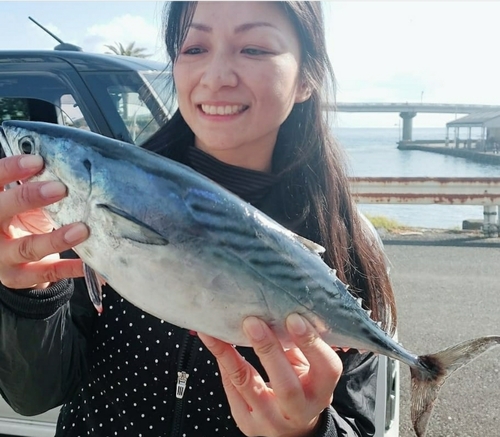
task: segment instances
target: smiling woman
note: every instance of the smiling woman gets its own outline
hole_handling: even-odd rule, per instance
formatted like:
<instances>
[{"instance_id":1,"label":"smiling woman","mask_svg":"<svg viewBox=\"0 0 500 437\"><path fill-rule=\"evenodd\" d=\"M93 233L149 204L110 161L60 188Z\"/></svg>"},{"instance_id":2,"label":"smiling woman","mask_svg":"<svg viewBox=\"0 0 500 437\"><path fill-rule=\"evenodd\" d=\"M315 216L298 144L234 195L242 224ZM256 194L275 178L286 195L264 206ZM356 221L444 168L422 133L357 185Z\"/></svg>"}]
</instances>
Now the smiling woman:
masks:
<instances>
[{"instance_id":1,"label":"smiling woman","mask_svg":"<svg viewBox=\"0 0 500 437\"><path fill-rule=\"evenodd\" d=\"M0 314L2 327L13 327L0 338L0 388L11 406L23 414L34 414L62 404L56 436L74 437L82 435L255 436L373 436L375 430L377 356L352 350L336 352L321 339L313 320L291 313L284 326L296 347L284 350L271 326L248 313L242 327L252 347L236 347L206 335L185 330L146 314L116 293L109 283L104 288L102 315L97 315L87 295L81 261L58 256L87 239L89 231L81 223L46 233L33 234L27 230L50 227L39 208L62 200L67 194L63 184L27 182L11 190L0 191ZM326 51L321 2L168 2L165 12L165 42L172 65L174 92L180 105L171 119L142 146L189 166L220 184L294 232L326 248L323 260L331 267L390 333L396 323L393 296L382 250L372 230L360 216L351 197L342 151L333 140L322 104L334 77ZM40 160L17 161L16 156L0 160L0 186L25 179L41 170ZM265 263L250 247L235 246L235 258L245 260L251 253L256 262ZM270 266L278 277L286 276L279 264ZM235 296L245 291L244 284L235 281ZM221 278L206 273L211 284L220 284ZM238 223L224 223L224 229L238 230ZM167 284L159 292L169 293Z\"/></svg>"},{"instance_id":2,"label":"smiling woman","mask_svg":"<svg viewBox=\"0 0 500 437\"><path fill-rule=\"evenodd\" d=\"M231 2L221 3L216 10L208 3L202 2L197 7L191 24L174 66L174 77L179 99L179 107L186 122L193 130L196 147L229 164L244 166L254 170L271 171L271 160L279 129L295 103L303 102L311 93L300 75L300 46L295 29L277 5L265 2L236 4Z\"/></svg>"}]
</instances>

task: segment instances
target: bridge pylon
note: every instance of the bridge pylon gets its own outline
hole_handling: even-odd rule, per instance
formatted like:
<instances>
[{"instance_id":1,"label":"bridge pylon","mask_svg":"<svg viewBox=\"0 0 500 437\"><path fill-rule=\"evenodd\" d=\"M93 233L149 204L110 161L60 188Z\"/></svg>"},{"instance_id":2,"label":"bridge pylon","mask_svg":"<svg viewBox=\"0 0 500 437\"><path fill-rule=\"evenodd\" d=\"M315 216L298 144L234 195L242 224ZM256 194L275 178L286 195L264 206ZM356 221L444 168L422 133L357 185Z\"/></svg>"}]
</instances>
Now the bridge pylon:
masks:
<instances>
[{"instance_id":1,"label":"bridge pylon","mask_svg":"<svg viewBox=\"0 0 500 437\"><path fill-rule=\"evenodd\" d=\"M415 112L402 112L398 115L403 119L402 139L403 143L405 141L412 141L412 122L417 113Z\"/></svg>"}]
</instances>

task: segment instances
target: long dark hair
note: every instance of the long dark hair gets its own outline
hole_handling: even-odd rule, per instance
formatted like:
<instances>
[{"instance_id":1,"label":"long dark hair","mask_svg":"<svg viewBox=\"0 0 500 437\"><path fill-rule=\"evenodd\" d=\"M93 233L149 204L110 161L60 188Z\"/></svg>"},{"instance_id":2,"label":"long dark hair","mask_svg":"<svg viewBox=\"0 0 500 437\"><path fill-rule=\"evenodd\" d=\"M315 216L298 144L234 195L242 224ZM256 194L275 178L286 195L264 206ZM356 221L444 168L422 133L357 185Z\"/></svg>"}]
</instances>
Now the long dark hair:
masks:
<instances>
[{"instance_id":1,"label":"long dark hair","mask_svg":"<svg viewBox=\"0 0 500 437\"><path fill-rule=\"evenodd\" d=\"M295 104L290 114L280 128L273 156L273 172L280 177L280 190L290 216L302 217L303 227L320 236L319 243L327 249L324 259L327 264L336 269L340 279L349 284L352 292L362 298L366 307L372 310L372 317L381 323L386 330L393 332L396 324L396 312L393 292L387 270L386 260L382 249L359 215L351 195L343 151L332 135L325 106L329 96L334 96L335 82L333 71L326 48L323 13L321 2L303 1L279 1L274 3L282 9L294 27L301 45L301 78L309 87L312 96L304 102ZM186 36L197 2L166 2L164 14L164 35L167 51L172 65L176 61L179 51ZM194 136L178 110L170 121L155 135L144 146L161 153L168 147L168 154L175 159Z\"/></svg>"}]
</instances>

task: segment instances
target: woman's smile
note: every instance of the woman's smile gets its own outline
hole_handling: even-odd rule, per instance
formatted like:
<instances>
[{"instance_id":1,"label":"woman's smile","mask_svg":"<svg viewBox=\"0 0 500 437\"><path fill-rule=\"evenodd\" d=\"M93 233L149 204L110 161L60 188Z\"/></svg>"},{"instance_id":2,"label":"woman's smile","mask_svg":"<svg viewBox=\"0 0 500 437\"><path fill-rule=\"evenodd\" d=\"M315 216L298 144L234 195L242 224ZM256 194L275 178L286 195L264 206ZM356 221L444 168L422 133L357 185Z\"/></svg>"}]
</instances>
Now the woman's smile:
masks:
<instances>
[{"instance_id":1,"label":"woman's smile","mask_svg":"<svg viewBox=\"0 0 500 437\"><path fill-rule=\"evenodd\" d=\"M198 106L199 108L204 115L217 116L233 116L238 115L242 113L249 108L247 105L237 104L202 104Z\"/></svg>"}]
</instances>

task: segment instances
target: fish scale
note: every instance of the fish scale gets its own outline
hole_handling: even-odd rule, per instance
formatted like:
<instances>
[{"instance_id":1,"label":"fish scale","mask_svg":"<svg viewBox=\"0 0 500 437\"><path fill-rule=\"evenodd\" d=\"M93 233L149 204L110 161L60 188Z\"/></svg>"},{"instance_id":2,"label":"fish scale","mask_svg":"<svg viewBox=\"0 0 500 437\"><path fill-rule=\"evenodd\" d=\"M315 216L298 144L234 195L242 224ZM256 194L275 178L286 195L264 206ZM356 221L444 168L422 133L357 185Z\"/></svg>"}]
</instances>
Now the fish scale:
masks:
<instances>
[{"instance_id":1,"label":"fish scale","mask_svg":"<svg viewBox=\"0 0 500 437\"><path fill-rule=\"evenodd\" d=\"M29 148L45 160L44 170L29 180L59 180L68 187L68 196L55 205L43 209L56 227L83 220L90 229L90 238L74 248L85 264L86 279L92 299L100 309L99 276L105 279L123 298L152 315L182 327L214 336L233 344L250 346L242 328L244 317L258 316L269 324L285 347L293 346L285 325L286 316L295 312L305 317L314 325L325 342L336 348L352 348L382 354L407 364L410 368L412 389L411 416L416 436L423 437L440 387L454 371L500 343L500 336L495 335L469 340L433 354L418 356L403 348L375 322L322 258L323 248L289 231L248 203L186 166L135 146L82 130L37 122L4 121L0 133L0 142L7 156L18 155Z\"/></svg>"}]
</instances>

